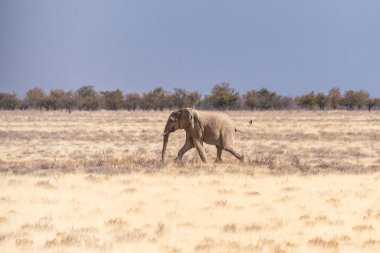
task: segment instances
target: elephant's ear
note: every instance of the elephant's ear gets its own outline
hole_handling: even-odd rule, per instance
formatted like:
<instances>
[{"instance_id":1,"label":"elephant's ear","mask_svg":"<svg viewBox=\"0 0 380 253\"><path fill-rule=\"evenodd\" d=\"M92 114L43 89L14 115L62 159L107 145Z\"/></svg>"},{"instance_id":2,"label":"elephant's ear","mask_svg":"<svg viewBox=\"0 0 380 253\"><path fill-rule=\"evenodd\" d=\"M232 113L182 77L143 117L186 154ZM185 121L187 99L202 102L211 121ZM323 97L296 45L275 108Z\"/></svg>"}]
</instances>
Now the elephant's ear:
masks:
<instances>
[{"instance_id":1,"label":"elephant's ear","mask_svg":"<svg viewBox=\"0 0 380 253\"><path fill-rule=\"evenodd\" d=\"M187 127L191 124L193 118L193 114L192 110L185 108L187 109L182 109L180 110L179 123L181 129L183 129Z\"/></svg>"}]
</instances>

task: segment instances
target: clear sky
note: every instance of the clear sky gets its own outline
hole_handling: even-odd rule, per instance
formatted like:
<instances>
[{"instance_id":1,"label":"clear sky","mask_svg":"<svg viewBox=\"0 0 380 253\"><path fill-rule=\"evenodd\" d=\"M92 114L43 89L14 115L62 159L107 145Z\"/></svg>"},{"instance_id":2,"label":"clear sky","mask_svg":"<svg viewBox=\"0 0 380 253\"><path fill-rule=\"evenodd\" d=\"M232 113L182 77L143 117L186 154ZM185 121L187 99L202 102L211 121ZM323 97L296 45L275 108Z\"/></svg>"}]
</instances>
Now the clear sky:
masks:
<instances>
[{"instance_id":1,"label":"clear sky","mask_svg":"<svg viewBox=\"0 0 380 253\"><path fill-rule=\"evenodd\" d=\"M144 92L161 85L170 90L175 86L208 94L215 83L228 82L239 92L266 87L283 95L300 95L311 91L326 92L335 85L343 90L354 89L366 89L374 96L380 97L380 0L171 0L119 0L0 0L0 91L13 92L23 95L29 89L37 86L47 91L58 88L67 90L76 89L83 85L92 85L98 90L111 90L119 88L126 92Z\"/></svg>"}]
</instances>

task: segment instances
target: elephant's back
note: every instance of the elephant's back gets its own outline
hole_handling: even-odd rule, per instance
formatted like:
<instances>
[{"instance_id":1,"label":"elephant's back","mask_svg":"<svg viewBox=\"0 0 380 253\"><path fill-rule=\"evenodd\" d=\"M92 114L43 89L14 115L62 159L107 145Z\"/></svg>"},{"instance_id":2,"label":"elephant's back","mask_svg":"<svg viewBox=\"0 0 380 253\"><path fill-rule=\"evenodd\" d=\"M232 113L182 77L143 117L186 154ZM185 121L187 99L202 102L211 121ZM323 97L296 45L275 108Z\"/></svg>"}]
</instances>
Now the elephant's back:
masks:
<instances>
[{"instance_id":1,"label":"elephant's back","mask_svg":"<svg viewBox=\"0 0 380 253\"><path fill-rule=\"evenodd\" d=\"M233 122L231 118L226 114L217 112L210 112L200 111L196 111L197 115L198 114L201 121L204 125L210 125L210 124L214 127L222 127L222 125L234 128L235 127Z\"/></svg>"}]
</instances>

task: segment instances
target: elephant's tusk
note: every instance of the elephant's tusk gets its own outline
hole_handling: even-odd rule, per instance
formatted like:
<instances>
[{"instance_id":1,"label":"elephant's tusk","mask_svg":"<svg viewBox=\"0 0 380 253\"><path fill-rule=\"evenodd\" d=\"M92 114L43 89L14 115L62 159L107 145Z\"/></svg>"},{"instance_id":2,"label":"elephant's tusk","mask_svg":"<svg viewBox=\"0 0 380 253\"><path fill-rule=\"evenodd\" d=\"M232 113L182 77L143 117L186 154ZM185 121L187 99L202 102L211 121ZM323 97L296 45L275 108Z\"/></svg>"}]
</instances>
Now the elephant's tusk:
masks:
<instances>
[{"instance_id":1,"label":"elephant's tusk","mask_svg":"<svg viewBox=\"0 0 380 253\"><path fill-rule=\"evenodd\" d=\"M164 136L170 133L170 131L167 131L163 133L163 137Z\"/></svg>"}]
</instances>

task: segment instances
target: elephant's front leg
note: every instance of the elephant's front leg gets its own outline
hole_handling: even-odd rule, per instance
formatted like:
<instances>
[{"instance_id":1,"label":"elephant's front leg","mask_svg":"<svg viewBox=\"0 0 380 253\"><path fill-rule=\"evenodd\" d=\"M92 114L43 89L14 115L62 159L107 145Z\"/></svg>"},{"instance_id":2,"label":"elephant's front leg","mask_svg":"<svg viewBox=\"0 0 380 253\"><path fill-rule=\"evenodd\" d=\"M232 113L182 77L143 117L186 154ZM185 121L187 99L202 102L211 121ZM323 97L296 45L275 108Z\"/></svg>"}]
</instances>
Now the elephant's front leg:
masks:
<instances>
[{"instance_id":1,"label":"elephant's front leg","mask_svg":"<svg viewBox=\"0 0 380 253\"><path fill-rule=\"evenodd\" d=\"M199 154L201 159L203 162L207 162L206 154L202 144L198 139L198 141L194 141L194 144Z\"/></svg>"},{"instance_id":2,"label":"elephant's front leg","mask_svg":"<svg viewBox=\"0 0 380 253\"><path fill-rule=\"evenodd\" d=\"M178 151L177 157L174 159L177 161L181 161L184 154L189 150L193 148L194 148L194 144L192 139L190 135L187 132L186 134L186 141L182 148Z\"/></svg>"},{"instance_id":3,"label":"elephant's front leg","mask_svg":"<svg viewBox=\"0 0 380 253\"><path fill-rule=\"evenodd\" d=\"M221 156L222 154L222 150L224 149L220 148L222 147L216 146L217 152L217 156L215 162L222 162Z\"/></svg>"},{"instance_id":4,"label":"elephant's front leg","mask_svg":"<svg viewBox=\"0 0 380 253\"><path fill-rule=\"evenodd\" d=\"M181 161L184 154L189 150L195 147L194 146L194 145L192 141L186 141L182 148L178 151L177 157L174 159L177 161Z\"/></svg>"}]
</instances>

